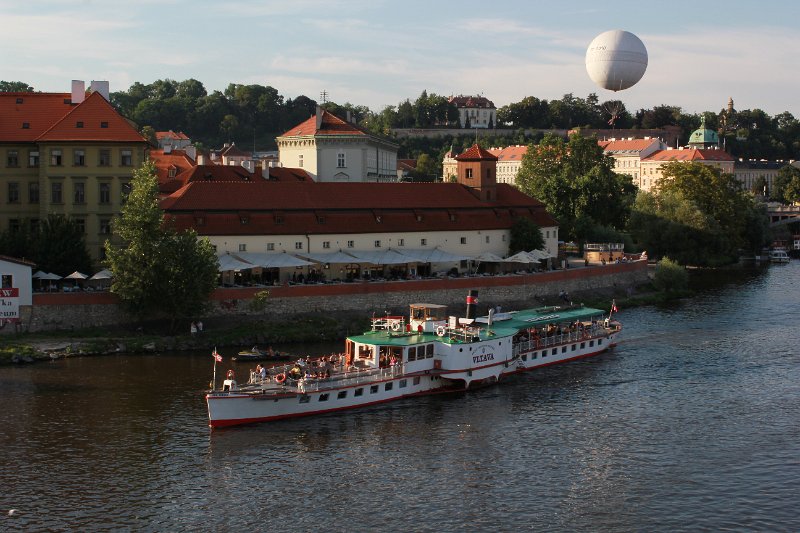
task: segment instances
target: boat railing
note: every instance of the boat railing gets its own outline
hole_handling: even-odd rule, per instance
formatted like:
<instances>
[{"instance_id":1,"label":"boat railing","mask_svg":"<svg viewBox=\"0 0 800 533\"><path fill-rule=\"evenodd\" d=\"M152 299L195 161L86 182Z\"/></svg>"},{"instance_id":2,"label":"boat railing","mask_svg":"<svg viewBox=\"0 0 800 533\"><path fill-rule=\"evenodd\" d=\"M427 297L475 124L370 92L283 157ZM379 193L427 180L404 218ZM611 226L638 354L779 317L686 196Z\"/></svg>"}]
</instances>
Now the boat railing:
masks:
<instances>
[{"instance_id":1,"label":"boat railing","mask_svg":"<svg viewBox=\"0 0 800 533\"><path fill-rule=\"evenodd\" d=\"M401 331L405 330L405 316L390 316L389 315L382 317L372 317L372 331L382 330Z\"/></svg>"},{"instance_id":2,"label":"boat railing","mask_svg":"<svg viewBox=\"0 0 800 533\"><path fill-rule=\"evenodd\" d=\"M404 365L400 363L384 368L375 368L346 371L341 374L336 374L330 378L322 379L299 380L296 385L298 392L314 392L334 388L338 388L366 383L372 383L400 376L404 373Z\"/></svg>"},{"instance_id":3,"label":"boat railing","mask_svg":"<svg viewBox=\"0 0 800 533\"><path fill-rule=\"evenodd\" d=\"M600 336L608 332L608 329L615 330L613 325L605 328L599 324L594 326L585 328L582 330L569 331L565 333L557 334L546 336L535 337L519 341L514 343L512 353L515 356L521 353L550 347L565 344L587 340Z\"/></svg>"}]
</instances>

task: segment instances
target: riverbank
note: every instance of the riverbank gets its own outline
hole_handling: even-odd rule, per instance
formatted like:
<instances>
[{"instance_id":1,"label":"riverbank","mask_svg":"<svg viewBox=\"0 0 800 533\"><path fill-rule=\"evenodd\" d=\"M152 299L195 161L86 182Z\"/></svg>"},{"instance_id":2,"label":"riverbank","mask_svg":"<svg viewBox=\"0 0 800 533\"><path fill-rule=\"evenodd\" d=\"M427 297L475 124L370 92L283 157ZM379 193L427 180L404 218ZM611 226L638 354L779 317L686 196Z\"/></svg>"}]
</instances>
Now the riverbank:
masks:
<instances>
[{"instance_id":1,"label":"riverbank","mask_svg":"<svg viewBox=\"0 0 800 533\"><path fill-rule=\"evenodd\" d=\"M265 346L342 340L348 336L368 329L372 311L344 312L331 313L319 312L287 316L240 317L223 316L206 319L202 334L170 334L161 323L147 323L135 328L91 328L67 332L29 333L0 338L0 365L31 363L69 357L107 355L121 353L129 354L192 351L238 349L255 345ZM659 305L692 295L689 293L662 293L654 291L650 284L622 289L610 288L576 292L570 295L571 301L602 309L609 308L614 299L621 310L643 305ZM535 297L530 301L518 301L503 307L510 309L563 304L557 294L543 297ZM389 311L405 314L407 308Z\"/></svg>"}]
</instances>

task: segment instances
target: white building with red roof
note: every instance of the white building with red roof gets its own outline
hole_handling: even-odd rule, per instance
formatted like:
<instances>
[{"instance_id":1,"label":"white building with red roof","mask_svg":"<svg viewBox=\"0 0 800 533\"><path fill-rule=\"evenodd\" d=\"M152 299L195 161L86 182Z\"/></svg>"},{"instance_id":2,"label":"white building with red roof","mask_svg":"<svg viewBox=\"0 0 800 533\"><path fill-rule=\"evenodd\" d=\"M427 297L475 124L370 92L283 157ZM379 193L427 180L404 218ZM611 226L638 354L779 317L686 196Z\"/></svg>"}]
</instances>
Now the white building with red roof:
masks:
<instances>
[{"instance_id":1,"label":"white building with red roof","mask_svg":"<svg viewBox=\"0 0 800 533\"><path fill-rule=\"evenodd\" d=\"M191 145L191 140L184 132L175 132L170 130L168 131L160 131L155 134L159 149L163 150L178 149L184 149Z\"/></svg>"},{"instance_id":2,"label":"white building with red roof","mask_svg":"<svg viewBox=\"0 0 800 533\"><path fill-rule=\"evenodd\" d=\"M497 169L497 183L506 183L512 185L516 185L516 177L521 167L522 159L527 152L527 145L516 145L503 148L493 148L488 150L498 158Z\"/></svg>"},{"instance_id":3,"label":"white building with red roof","mask_svg":"<svg viewBox=\"0 0 800 533\"><path fill-rule=\"evenodd\" d=\"M714 167L725 173L734 174L735 158L723 150L717 149L682 148L678 149L667 148L666 150L659 150L642 159L640 165L641 172L640 177L640 189L647 191L652 190L663 176L663 166L671 162L695 162Z\"/></svg>"},{"instance_id":4,"label":"white building with red roof","mask_svg":"<svg viewBox=\"0 0 800 533\"><path fill-rule=\"evenodd\" d=\"M279 161L281 166L301 168L310 174L316 182L389 182L397 180L397 144L371 134L352 124L318 107L315 115L276 138L279 151Z\"/></svg>"},{"instance_id":5,"label":"white building with red roof","mask_svg":"<svg viewBox=\"0 0 800 533\"><path fill-rule=\"evenodd\" d=\"M630 176L634 184L643 189L640 166L642 158L645 158L659 150L663 150L667 148L666 144L657 138L645 137L643 138L625 138L621 139L613 138L606 140L598 141L598 143L603 149L606 155L611 156L614 160L614 170L616 173L623 174Z\"/></svg>"},{"instance_id":6,"label":"white building with red roof","mask_svg":"<svg viewBox=\"0 0 800 533\"><path fill-rule=\"evenodd\" d=\"M482 96L468 96L460 95L449 97L448 102L455 105L459 113L459 120L461 128L478 128L483 129L496 127L497 120L496 113L496 107L492 101Z\"/></svg>"}]
</instances>

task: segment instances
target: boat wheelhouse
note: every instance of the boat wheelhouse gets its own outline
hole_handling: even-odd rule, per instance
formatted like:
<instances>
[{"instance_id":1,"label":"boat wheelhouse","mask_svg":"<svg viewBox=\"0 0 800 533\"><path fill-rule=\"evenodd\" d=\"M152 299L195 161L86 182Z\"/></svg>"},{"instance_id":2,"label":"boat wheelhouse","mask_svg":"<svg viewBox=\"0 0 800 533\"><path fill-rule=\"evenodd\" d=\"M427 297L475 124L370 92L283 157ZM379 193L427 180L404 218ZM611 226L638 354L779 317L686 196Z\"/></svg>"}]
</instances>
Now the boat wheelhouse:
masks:
<instances>
[{"instance_id":1,"label":"boat wheelhouse","mask_svg":"<svg viewBox=\"0 0 800 533\"><path fill-rule=\"evenodd\" d=\"M469 291L466 317L448 316L446 306L426 303L411 304L408 317L388 315L372 318L372 328L363 334L347 337L343 354L273 368L265 380L252 375L246 384L239 384L231 376L223 382L222 390L212 390L206 395L210 426L219 427L311 415L382 403L417 395L470 389L495 383L512 374L598 354L614 347L622 326L602 310L580 306L553 306L501 313L491 309L486 316L474 317L478 292Z\"/></svg>"}]
</instances>

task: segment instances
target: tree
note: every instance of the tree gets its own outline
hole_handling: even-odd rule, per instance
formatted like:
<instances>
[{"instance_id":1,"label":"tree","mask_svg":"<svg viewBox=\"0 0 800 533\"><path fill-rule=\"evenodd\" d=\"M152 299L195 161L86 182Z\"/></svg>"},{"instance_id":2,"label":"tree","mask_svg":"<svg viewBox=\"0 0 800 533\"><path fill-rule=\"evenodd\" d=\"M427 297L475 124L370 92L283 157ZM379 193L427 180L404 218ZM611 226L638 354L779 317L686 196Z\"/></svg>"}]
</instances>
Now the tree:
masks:
<instances>
[{"instance_id":1,"label":"tree","mask_svg":"<svg viewBox=\"0 0 800 533\"><path fill-rule=\"evenodd\" d=\"M163 213L158 204L158 182L153 163L148 161L135 171L131 183L132 188L119 218L114 219L113 228L123 243L119 248L106 241L105 246L108 264L114 274L111 289L119 298L125 309L138 318L167 316L171 319L170 328L173 332L177 320L195 316L202 312L215 285L218 277L216 256L207 240L199 240L193 231L179 233L168 227L164 227Z\"/></svg>"},{"instance_id":2,"label":"tree","mask_svg":"<svg viewBox=\"0 0 800 533\"><path fill-rule=\"evenodd\" d=\"M566 144L560 137L548 133L538 145L529 145L517 177L517 186L529 195L543 202L560 223L561 233L566 238L580 240L581 235L576 232L578 219L588 218L601 225L623 228L627 221L636 190L629 176L620 175L613 172L613 160L605 155L594 137L585 138L575 133Z\"/></svg>"},{"instance_id":3,"label":"tree","mask_svg":"<svg viewBox=\"0 0 800 533\"><path fill-rule=\"evenodd\" d=\"M90 256L86 247L84 229L74 221L62 215L50 215L37 226L33 226L30 220L24 220L18 228L8 229L0 235L0 249L6 255L28 259L37 264L37 269L56 273L64 276L76 271L89 272L92 265Z\"/></svg>"},{"instance_id":4,"label":"tree","mask_svg":"<svg viewBox=\"0 0 800 533\"><path fill-rule=\"evenodd\" d=\"M510 230L509 254L514 254L523 251L527 251L543 249L545 245L545 241L541 231L541 228L528 218L520 217L515 221Z\"/></svg>"},{"instance_id":5,"label":"tree","mask_svg":"<svg viewBox=\"0 0 800 533\"><path fill-rule=\"evenodd\" d=\"M0 92L34 92L34 88L28 84L24 82L18 81L0 81Z\"/></svg>"},{"instance_id":6,"label":"tree","mask_svg":"<svg viewBox=\"0 0 800 533\"><path fill-rule=\"evenodd\" d=\"M653 284L658 290L670 293L678 292L682 292L688 289L688 274L684 268L668 257L664 257L657 264L654 274Z\"/></svg>"},{"instance_id":7,"label":"tree","mask_svg":"<svg viewBox=\"0 0 800 533\"><path fill-rule=\"evenodd\" d=\"M790 204L800 200L800 195L797 194L800 189L800 169L790 164L779 169L773 181L773 189L770 193L770 197L774 200Z\"/></svg>"}]
</instances>

